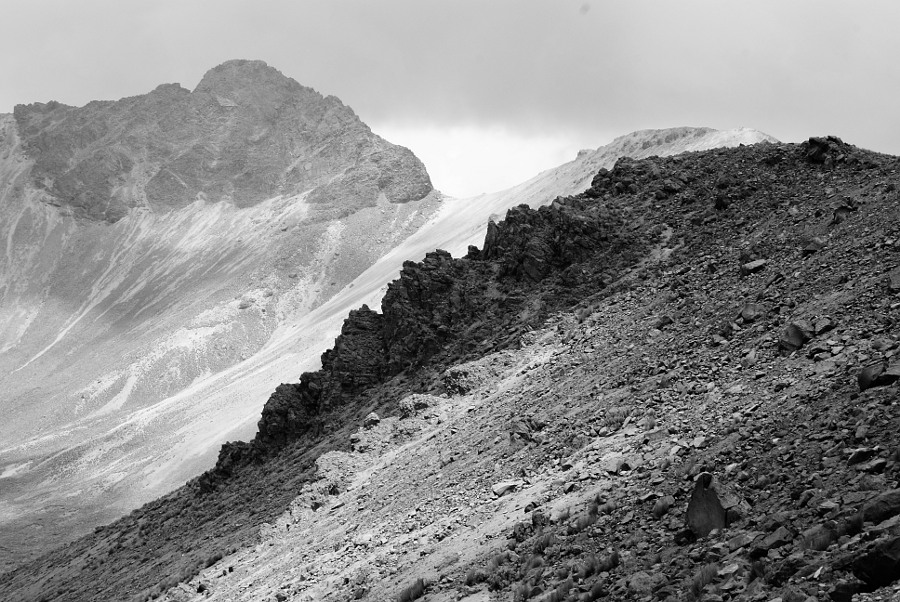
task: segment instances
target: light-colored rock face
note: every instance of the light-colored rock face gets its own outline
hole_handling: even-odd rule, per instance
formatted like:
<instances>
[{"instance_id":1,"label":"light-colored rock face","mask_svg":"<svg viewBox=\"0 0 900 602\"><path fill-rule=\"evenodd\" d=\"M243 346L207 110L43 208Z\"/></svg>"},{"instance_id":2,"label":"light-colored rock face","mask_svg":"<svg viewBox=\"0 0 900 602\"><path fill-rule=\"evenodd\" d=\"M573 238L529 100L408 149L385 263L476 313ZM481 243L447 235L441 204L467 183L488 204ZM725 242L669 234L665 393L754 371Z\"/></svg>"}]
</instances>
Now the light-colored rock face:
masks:
<instances>
[{"instance_id":1,"label":"light-colored rock face","mask_svg":"<svg viewBox=\"0 0 900 602\"><path fill-rule=\"evenodd\" d=\"M5 116L0 137L0 238L6 250L0 259L0 408L9 419L0 422L0 528L10 535L0 565L75 536L177 486L211 466L223 441L252 438L264 401L279 382L296 382L303 371L317 368L319 354L332 344L348 311L365 303L377 308L387 282L396 277L404 260L421 260L426 252L440 247L460 256L469 244L482 245L487 220L522 202L535 207L586 189L599 167L610 167L620 155L649 156L754 141L749 134L686 129L640 132L626 136L509 190L467 199L440 199L436 193L417 201L424 171L411 153L373 137L373 147L396 149L386 154L376 150L312 191L278 188L283 193L248 201L214 195L219 179L200 184L207 200L178 196L179 201L154 204L149 178L134 189L132 208L113 221L109 212L93 215L52 195L53 187L35 184L35 166L12 116ZM194 92L166 86L141 99L167 95L177 99L212 93L234 103L251 102L263 114L269 106L234 84L233 72L248 66L229 63L210 71ZM302 95L312 91L276 78L271 69L253 62L249 66ZM328 118L339 120L353 114L345 108ZM338 120L335 136L350 136ZM342 108L336 99L321 101Z\"/></svg>"}]
</instances>

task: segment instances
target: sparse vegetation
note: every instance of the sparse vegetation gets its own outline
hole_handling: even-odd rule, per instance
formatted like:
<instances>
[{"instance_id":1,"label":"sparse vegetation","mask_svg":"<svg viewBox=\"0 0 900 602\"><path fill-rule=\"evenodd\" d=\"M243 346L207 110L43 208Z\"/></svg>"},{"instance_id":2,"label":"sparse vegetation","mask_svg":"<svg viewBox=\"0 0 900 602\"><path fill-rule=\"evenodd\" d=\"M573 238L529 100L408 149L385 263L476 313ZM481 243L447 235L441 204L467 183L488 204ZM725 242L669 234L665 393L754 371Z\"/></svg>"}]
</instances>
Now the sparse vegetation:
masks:
<instances>
[{"instance_id":1,"label":"sparse vegetation","mask_svg":"<svg viewBox=\"0 0 900 602\"><path fill-rule=\"evenodd\" d=\"M396 599L399 602L411 602L418 599L424 595L426 588L426 584L422 578L418 578L416 581L400 592Z\"/></svg>"},{"instance_id":2,"label":"sparse vegetation","mask_svg":"<svg viewBox=\"0 0 900 602\"><path fill-rule=\"evenodd\" d=\"M568 530L569 534L576 534L586 529L597 522L597 515L589 513L578 517L574 523L570 525Z\"/></svg>"},{"instance_id":3,"label":"sparse vegetation","mask_svg":"<svg viewBox=\"0 0 900 602\"><path fill-rule=\"evenodd\" d=\"M620 428L628 417L630 413L630 409L624 406L617 406L608 409L604 415L603 420L604 425L611 430L616 430Z\"/></svg>"},{"instance_id":4,"label":"sparse vegetation","mask_svg":"<svg viewBox=\"0 0 900 602\"><path fill-rule=\"evenodd\" d=\"M534 544L533 549L534 554L538 555L544 553L549 546L553 545L556 541L556 537L551 533L545 533L537 538Z\"/></svg>"},{"instance_id":5,"label":"sparse vegetation","mask_svg":"<svg viewBox=\"0 0 900 602\"><path fill-rule=\"evenodd\" d=\"M691 584L690 592L695 599L699 597L705 587L714 581L718 573L718 565L714 564L707 564L700 569L693 577Z\"/></svg>"}]
</instances>

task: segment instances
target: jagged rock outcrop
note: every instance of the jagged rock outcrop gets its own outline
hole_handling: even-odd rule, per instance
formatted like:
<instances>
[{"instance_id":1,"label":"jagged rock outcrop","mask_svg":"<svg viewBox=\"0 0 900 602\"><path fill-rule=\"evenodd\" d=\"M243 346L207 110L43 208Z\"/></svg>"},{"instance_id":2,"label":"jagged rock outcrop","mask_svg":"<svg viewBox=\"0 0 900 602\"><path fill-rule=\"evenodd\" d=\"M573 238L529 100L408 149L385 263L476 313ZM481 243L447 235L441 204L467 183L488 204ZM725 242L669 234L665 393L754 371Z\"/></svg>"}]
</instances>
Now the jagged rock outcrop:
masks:
<instances>
[{"instance_id":1,"label":"jagged rock outcrop","mask_svg":"<svg viewBox=\"0 0 900 602\"><path fill-rule=\"evenodd\" d=\"M427 254L423 262L405 262L399 278L388 285L380 314L365 306L350 313L333 348L323 353L321 371L303 374L297 386L282 385L265 405L254 445L259 454L271 453L310 428L315 415L329 411L363 391L407 369L421 365L438 355L458 360L481 348L484 341L491 341L491 348L498 349L514 344L523 329L538 323L550 310L566 305L583 290L603 288L606 278L638 260L658 233L658 229L626 228L622 212L611 205L599 205L587 198L568 198L535 210L523 205L510 210L505 221L490 224L483 251L471 250L466 257L455 259L441 249ZM591 261L590 268L578 269L580 263ZM541 300L536 310L533 306L536 297Z\"/></svg>"},{"instance_id":2,"label":"jagged rock outcrop","mask_svg":"<svg viewBox=\"0 0 900 602\"><path fill-rule=\"evenodd\" d=\"M364 305L359 309L351 311L342 328L341 335L336 339L334 347L322 354L322 372L327 375L327 386L322 392L321 409L326 409L347 399L367 388L383 381L386 375L383 330L383 316Z\"/></svg>"},{"instance_id":3,"label":"jagged rock outcrop","mask_svg":"<svg viewBox=\"0 0 900 602\"><path fill-rule=\"evenodd\" d=\"M407 149L393 145L376 136L341 100L302 86L261 61L231 60L209 71L192 92L174 83L160 86L148 94L115 101L96 101L78 109L54 101L15 106L14 114L27 156L34 161L31 180L50 195L46 201L68 207L77 215L115 223L136 206L161 211L182 207L196 200L227 201L244 208L269 198L312 190L309 201L346 216L360 207L373 206L382 193L390 202L402 203L420 199L431 191L431 181L422 163Z\"/></svg>"},{"instance_id":4,"label":"jagged rock outcrop","mask_svg":"<svg viewBox=\"0 0 900 602\"><path fill-rule=\"evenodd\" d=\"M632 263L645 247L636 243L635 237L629 235L629 226L638 224L629 224L623 211L612 204L601 204L582 198L559 199L546 207L542 207L536 212L523 205L510 210L502 223L489 223L482 255L484 259L497 261L501 267L501 276L509 275L531 282L541 281L552 272L565 270L590 258L595 261L599 259L606 269L614 271L618 263ZM605 262L601 255L609 256Z\"/></svg>"}]
</instances>

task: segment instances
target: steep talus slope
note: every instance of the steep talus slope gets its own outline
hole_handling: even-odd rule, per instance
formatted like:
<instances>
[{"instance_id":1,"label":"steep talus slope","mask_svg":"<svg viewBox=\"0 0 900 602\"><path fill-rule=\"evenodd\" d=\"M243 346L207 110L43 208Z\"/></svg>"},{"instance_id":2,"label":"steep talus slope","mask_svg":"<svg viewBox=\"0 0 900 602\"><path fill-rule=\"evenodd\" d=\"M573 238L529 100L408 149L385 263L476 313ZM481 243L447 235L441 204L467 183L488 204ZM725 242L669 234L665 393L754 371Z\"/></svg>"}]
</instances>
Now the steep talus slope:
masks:
<instances>
[{"instance_id":1,"label":"steep talus slope","mask_svg":"<svg viewBox=\"0 0 900 602\"><path fill-rule=\"evenodd\" d=\"M624 151L639 156L769 139L756 131L680 128L635 132L506 191L465 199L440 198L433 193L418 202L391 202L419 193L427 173L409 152L379 140L334 98L323 98L257 62L235 61L212 70L193 94L172 85L143 97L91 104L84 108L43 107L59 121L40 134L69 164L107 147L131 154L130 172L118 174L135 185L115 188L112 195L140 206L112 224L50 195L52 181L36 182L13 116L4 117L3 171L9 186L3 213L17 217L0 223L10 250L0 265L0 286L7 286L0 306L6 393L0 400L17 408L3 425L0 474L6 475L0 509L8 536L0 544L0 554L11 564L105 522L186 481L211 466L222 440L252 437L263 400L279 382L319 366L319 352L333 340L348 309L366 303L375 307L405 260L417 260L437 246L459 254L482 240L485 222L521 202L537 207L584 189L599 166L609 167ZM259 140L242 150L240 133L270 122L271 105L281 101L277 128L266 134L299 161L306 147L316 144L315 159L304 164L317 173L345 169L338 161L356 133L373 144L353 166L314 191L292 196L283 177L279 196L238 209L251 198L212 202L225 187L229 173L203 167L209 178L194 179L172 162L191 153L186 141L194 135L224 158L270 155L253 173L283 161L278 148ZM147 174L164 172L194 183L180 203L147 201ZM177 96L182 109L208 100L211 87L230 101L200 112L169 110L158 123L142 113L160 116L162 92ZM106 125L100 137L69 136L92 117ZM374 206L365 206L376 188L384 192ZM100 169L85 158L76 171ZM176 114L179 128L159 129ZM176 136L182 146L160 140ZM22 107L24 116L40 107Z\"/></svg>"},{"instance_id":2,"label":"steep talus slope","mask_svg":"<svg viewBox=\"0 0 900 602\"><path fill-rule=\"evenodd\" d=\"M514 208L508 221L492 225L483 248L457 260L437 251L418 264L408 263L377 312L364 308L351 314L321 370L304 374L299 384L282 385L266 404L255 441L225 445L215 470L123 519L0 579L0 593L20 599L98 599L239 600L410 599L420 577L428 600L705 600L836 599L889 585L900 576L895 553L900 512L897 397L900 294L898 159L864 151L833 139L813 139L801 145L767 144L637 161L623 160L598 174L587 191L538 210Z\"/></svg>"},{"instance_id":3,"label":"steep talus slope","mask_svg":"<svg viewBox=\"0 0 900 602\"><path fill-rule=\"evenodd\" d=\"M278 329L286 329L325 302L426 221L440 206L424 167L409 151L380 139L335 97L324 97L258 61L232 61L210 70L193 92L169 84L142 96L73 108L54 103L17 106L14 115L0 116L0 369L0 532L0 568L9 566L111 519L179 485L213 462L218 445L230 438L251 436L262 399L236 391L216 396L229 372L258 353ZM268 376L259 387L268 392L284 375ZM315 365L317 352L302 360Z\"/></svg>"}]
</instances>

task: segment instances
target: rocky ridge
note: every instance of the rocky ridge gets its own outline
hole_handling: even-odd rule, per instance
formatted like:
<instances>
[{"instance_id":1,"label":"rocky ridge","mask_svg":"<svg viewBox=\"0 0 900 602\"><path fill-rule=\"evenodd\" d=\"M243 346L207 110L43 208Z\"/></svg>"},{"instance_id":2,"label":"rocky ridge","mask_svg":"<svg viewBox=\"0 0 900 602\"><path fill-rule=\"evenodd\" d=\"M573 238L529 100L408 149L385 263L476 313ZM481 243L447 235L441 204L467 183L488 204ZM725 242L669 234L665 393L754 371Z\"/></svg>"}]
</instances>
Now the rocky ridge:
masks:
<instances>
[{"instance_id":1,"label":"rocky ridge","mask_svg":"<svg viewBox=\"0 0 900 602\"><path fill-rule=\"evenodd\" d=\"M601 170L588 191L536 211L519 208L489 230L484 248L457 260L437 251L420 264L407 264L378 313L364 308L351 315L320 370L279 388L265 408L256 441L224 446L216 469L177 492L28 567L0 577L0 591L26 599L90 599L129 592L135 599L308 600L338 599L517 600L850 600L876 590L883 599L900 576L897 555L900 475L896 378L899 304L898 160L823 137L800 145L769 144L637 161L623 159L611 170Z\"/></svg>"}]
</instances>

